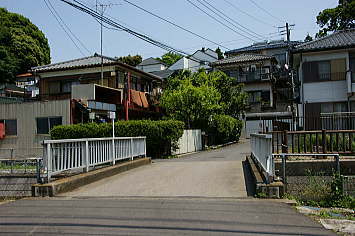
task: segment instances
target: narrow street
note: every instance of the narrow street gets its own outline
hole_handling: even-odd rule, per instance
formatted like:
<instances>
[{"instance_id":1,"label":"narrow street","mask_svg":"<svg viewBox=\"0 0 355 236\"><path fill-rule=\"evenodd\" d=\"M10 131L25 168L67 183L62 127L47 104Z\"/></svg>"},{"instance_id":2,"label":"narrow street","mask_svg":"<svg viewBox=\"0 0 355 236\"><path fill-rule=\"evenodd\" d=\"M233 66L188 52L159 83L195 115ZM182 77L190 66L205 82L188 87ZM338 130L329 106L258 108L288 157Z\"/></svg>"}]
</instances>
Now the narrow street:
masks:
<instances>
[{"instance_id":1,"label":"narrow street","mask_svg":"<svg viewBox=\"0 0 355 236\"><path fill-rule=\"evenodd\" d=\"M243 163L245 156L249 151L249 143L245 142L210 151L202 152L168 160L155 160L152 165L142 167L99 181L58 197L52 198L31 198L0 205L0 235L178 235L332 235L336 234L323 228L320 224L301 214L287 204L278 201L257 199L247 196L253 194L248 185L248 172Z\"/></svg>"}]
</instances>

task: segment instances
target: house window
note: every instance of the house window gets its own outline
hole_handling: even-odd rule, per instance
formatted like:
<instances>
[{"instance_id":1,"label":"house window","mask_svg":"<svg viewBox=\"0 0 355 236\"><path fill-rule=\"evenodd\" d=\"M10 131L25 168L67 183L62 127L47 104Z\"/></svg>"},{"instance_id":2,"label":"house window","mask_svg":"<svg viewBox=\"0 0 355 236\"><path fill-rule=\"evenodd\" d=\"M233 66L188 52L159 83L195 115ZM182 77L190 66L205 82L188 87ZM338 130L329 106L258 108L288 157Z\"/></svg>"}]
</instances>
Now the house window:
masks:
<instances>
[{"instance_id":1,"label":"house window","mask_svg":"<svg viewBox=\"0 0 355 236\"><path fill-rule=\"evenodd\" d=\"M40 118L36 118L37 128L37 134L49 134L49 132L53 127L58 125L62 125L62 117L38 117Z\"/></svg>"},{"instance_id":2,"label":"house window","mask_svg":"<svg viewBox=\"0 0 355 236\"><path fill-rule=\"evenodd\" d=\"M328 61L321 61L319 62L318 63L318 71L319 79L322 80L330 80L331 70L330 62Z\"/></svg>"},{"instance_id":3,"label":"house window","mask_svg":"<svg viewBox=\"0 0 355 236\"><path fill-rule=\"evenodd\" d=\"M248 92L249 96L249 100L248 98L249 103L259 103L261 100L261 91L254 91L252 92Z\"/></svg>"},{"instance_id":4,"label":"house window","mask_svg":"<svg viewBox=\"0 0 355 236\"><path fill-rule=\"evenodd\" d=\"M275 57L279 65L283 67L286 63L286 54L284 53L280 54L276 54L272 56Z\"/></svg>"},{"instance_id":5,"label":"house window","mask_svg":"<svg viewBox=\"0 0 355 236\"><path fill-rule=\"evenodd\" d=\"M270 91L268 90L266 91L262 91L261 94L261 100L264 102L270 102Z\"/></svg>"},{"instance_id":6,"label":"house window","mask_svg":"<svg viewBox=\"0 0 355 236\"><path fill-rule=\"evenodd\" d=\"M56 81L57 82L49 82L48 84L49 94L56 94L60 93L60 82Z\"/></svg>"},{"instance_id":7,"label":"house window","mask_svg":"<svg viewBox=\"0 0 355 236\"><path fill-rule=\"evenodd\" d=\"M0 120L0 123L3 123L5 127L5 135L17 135L17 120L15 119L8 119L6 120Z\"/></svg>"},{"instance_id":8,"label":"house window","mask_svg":"<svg viewBox=\"0 0 355 236\"><path fill-rule=\"evenodd\" d=\"M61 92L64 93L70 93L72 90L72 85L80 84L80 82L78 81L73 81L67 82L69 81L63 81L61 84Z\"/></svg>"},{"instance_id":9,"label":"house window","mask_svg":"<svg viewBox=\"0 0 355 236\"><path fill-rule=\"evenodd\" d=\"M352 83L355 83L355 54L351 54L350 57L350 70Z\"/></svg>"},{"instance_id":10,"label":"house window","mask_svg":"<svg viewBox=\"0 0 355 236\"><path fill-rule=\"evenodd\" d=\"M335 103L322 103L321 106L321 113L334 113L343 112L347 112L348 110L347 102L337 102Z\"/></svg>"}]
</instances>

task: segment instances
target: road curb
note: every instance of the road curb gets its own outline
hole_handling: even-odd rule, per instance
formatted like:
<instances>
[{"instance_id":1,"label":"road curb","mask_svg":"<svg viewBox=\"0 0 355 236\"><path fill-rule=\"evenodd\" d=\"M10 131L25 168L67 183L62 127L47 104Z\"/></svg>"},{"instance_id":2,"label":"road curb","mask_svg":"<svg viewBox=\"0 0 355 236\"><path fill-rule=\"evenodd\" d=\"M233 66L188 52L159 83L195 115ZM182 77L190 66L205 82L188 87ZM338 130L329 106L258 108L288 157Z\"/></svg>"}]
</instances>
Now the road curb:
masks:
<instances>
[{"instance_id":1,"label":"road curb","mask_svg":"<svg viewBox=\"0 0 355 236\"><path fill-rule=\"evenodd\" d=\"M134 168L135 168L152 163L150 158L142 158L139 159L112 166L96 170L91 171L87 173L84 173L77 175L61 179L45 184L38 184L32 185L32 197L53 197L58 194L71 191L77 188L94 182L102 179L108 177L124 172Z\"/></svg>"}]
</instances>

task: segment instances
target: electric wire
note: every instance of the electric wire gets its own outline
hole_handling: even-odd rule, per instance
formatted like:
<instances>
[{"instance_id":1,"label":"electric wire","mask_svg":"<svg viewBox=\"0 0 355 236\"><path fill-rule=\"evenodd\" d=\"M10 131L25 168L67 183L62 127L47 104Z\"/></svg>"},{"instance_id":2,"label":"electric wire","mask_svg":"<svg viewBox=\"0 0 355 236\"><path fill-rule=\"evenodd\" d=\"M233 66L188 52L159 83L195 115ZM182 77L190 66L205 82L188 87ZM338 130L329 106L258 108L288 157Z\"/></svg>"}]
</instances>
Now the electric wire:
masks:
<instances>
[{"instance_id":1,"label":"electric wire","mask_svg":"<svg viewBox=\"0 0 355 236\"><path fill-rule=\"evenodd\" d=\"M44 0L45 3L47 7L50 11L51 13L54 17L60 26L66 34L68 37L72 42L78 50L83 56L88 56L84 54L82 50L81 50L79 46L68 32L59 19L55 14L48 4L46 0Z\"/></svg>"},{"instance_id":2,"label":"electric wire","mask_svg":"<svg viewBox=\"0 0 355 236\"><path fill-rule=\"evenodd\" d=\"M205 37L198 34L177 24L158 15L141 7L127 0L122 0L125 2L147 13L155 17L172 25L178 28L195 36L205 40L209 42L219 46L228 50L231 50L226 47Z\"/></svg>"},{"instance_id":3,"label":"electric wire","mask_svg":"<svg viewBox=\"0 0 355 236\"><path fill-rule=\"evenodd\" d=\"M231 6L238 11L248 16L256 21L257 21L265 25L271 26L271 27L275 28L277 27L273 25L268 23L267 22L260 19L239 8L234 4L227 0L224 0L224 2L225 2Z\"/></svg>"},{"instance_id":4,"label":"electric wire","mask_svg":"<svg viewBox=\"0 0 355 236\"><path fill-rule=\"evenodd\" d=\"M181 50L177 49L174 48L166 44L153 39L143 34L141 34L130 29L116 22L105 16L100 14L96 11L90 8L84 4L76 0L68 1L70 0L59 0L81 11L86 13L103 22L107 24L122 30L146 42L161 48L169 52L173 52L184 56L189 56L189 54ZM189 58L195 61L200 63L205 61L194 58L191 55Z\"/></svg>"},{"instance_id":5,"label":"electric wire","mask_svg":"<svg viewBox=\"0 0 355 236\"><path fill-rule=\"evenodd\" d=\"M248 0L251 2L258 8L263 11L270 16L275 19L281 22L285 22L279 18L275 16L265 9L259 5L253 0Z\"/></svg>"},{"instance_id":6,"label":"electric wire","mask_svg":"<svg viewBox=\"0 0 355 236\"><path fill-rule=\"evenodd\" d=\"M189 3L202 12L207 15L211 18L219 23L232 31L237 34L250 40L254 42L256 42L256 40L237 31L231 27L227 25L226 24L215 17L201 8L190 0L185 0Z\"/></svg>"},{"instance_id":7,"label":"electric wire","mask_svg":"<svg viewBox=\"0 0 355 236\"><path fill-rule=\"evenodd\" d=\"M204 5L200 0L196 0L199 2L205 6L205 7L209 9L217 15L222 19L223 19L238 29L248 34L253 37L257 37L261 39L265 38L261 35L249 29L242 25L238 22L234 20L234 19L230 17L220 10L218 9L209 2L206 0L201 0L204 2L209 6ZM216 13L215 11L219 12L221 14ZM231 23L230 21L234 22L236 24ZM211 8L207 7L210 6ZM223 18L226 17L227 19ZM211 9L212 8L214 9ZM228 19L230 20L227 20ZM241 29L242 28L244 29ZM252 33L249 33L250 32Z\"/></svg>"}]
</instances>

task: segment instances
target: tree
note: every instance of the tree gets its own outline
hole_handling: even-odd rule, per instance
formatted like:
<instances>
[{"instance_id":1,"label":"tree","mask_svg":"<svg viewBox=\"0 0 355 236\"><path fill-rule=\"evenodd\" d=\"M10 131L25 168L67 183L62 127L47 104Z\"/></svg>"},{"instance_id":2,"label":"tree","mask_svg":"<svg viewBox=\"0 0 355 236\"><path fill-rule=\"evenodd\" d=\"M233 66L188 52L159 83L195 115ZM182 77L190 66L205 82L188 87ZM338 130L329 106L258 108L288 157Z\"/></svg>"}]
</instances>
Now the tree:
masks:
<instances>
[{"instance_id":1,"label":"tree","mask_svg":"<svg viewBox=\"0 0 355 236\"><path fill-rule=\"evenodd\" d=\"M118 60L122 61L124 63L135 67L136 66L142 62L142 57L139 55L137 55L133 56L129 55L127 56L119 57Z\"/></svg>"},{"instance_id":2,"label":"tree","mask_svg":"<svg viewBox=\"0 0 355 236\"><path fill-rule=\"evenodd\" d=\"M218 60L224 59L224 55L220 48L218 47L215 51L218 55Z\"/></svg>"},{"instance_id":3,"label":"tree","mask_svg":"<svg viewBox=\"0 0 355 236\"><path fill-rule=\"evenodd\" d=\"M170 66L176 62L184 56L171 52L169 52L165 54L160 58L155 58L158 60L164 63L169 66Z\"/></svg>"},{"instance_id":4,"label":"tree","mask_svg":"<svg viewBox=\"0 0 355 236\"><path fill-rule=\"evenodd\" d=\"M313 40L312 36L308 35L310 34L308 33L304 40L304 42L309 42L313 41Z\"/></svg>"},{"instance_id":5,"label":"tree","mask_svg":"<svg viewBox=\"0 0 355 236\"><path fill-rule=\"evenodd\" d=\"M43 33L35 25L30 22L30 20L19 14L8 12L5 8L0 8L0 83L13 82L18 74L27 72L31 67L50 63L50 50L47 39Z\"/></svg>"},{"instance_id":6,"label":"tree","mask_svg":"<svg viewBox=\"0 0 355 236\"><path fill-rule=\"evenodd\" d=\"M355 27L355 0L339 0L339 3L337 7L323 10L317 17L317 23L321 28L316 36L317 38L321 37L326 36L328 32L353 28Z\"/></svg>"},{"instance_id":7,"label":"tree","mask_svg":"<svg viewBox=\"0 0 355 236\"><path fill-rule=\"evenodd\" d=\"M207 127L210 117L217 114L225 114L237 118L245 109L247 98L247 94L242 91L243 86L236 84L235 80L224 73L219 71L215 72L207 73L203 70L198 71L200 72L192 73L189 71L183 71L176 76L168 79L168 82L161 99L161 105L165 110L168 116L185 122L189 128L198 128L203 129Z\"/></svg>"}]
</instances>

